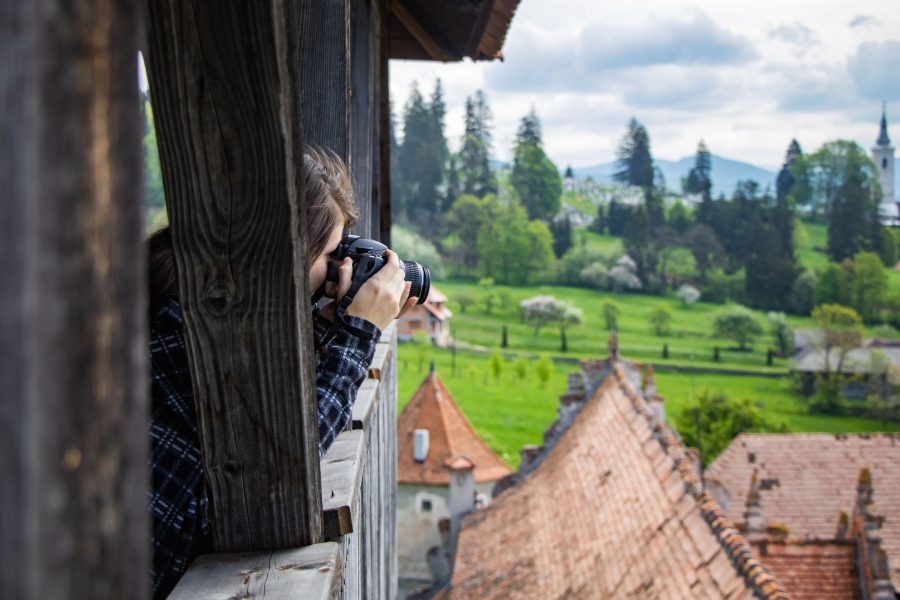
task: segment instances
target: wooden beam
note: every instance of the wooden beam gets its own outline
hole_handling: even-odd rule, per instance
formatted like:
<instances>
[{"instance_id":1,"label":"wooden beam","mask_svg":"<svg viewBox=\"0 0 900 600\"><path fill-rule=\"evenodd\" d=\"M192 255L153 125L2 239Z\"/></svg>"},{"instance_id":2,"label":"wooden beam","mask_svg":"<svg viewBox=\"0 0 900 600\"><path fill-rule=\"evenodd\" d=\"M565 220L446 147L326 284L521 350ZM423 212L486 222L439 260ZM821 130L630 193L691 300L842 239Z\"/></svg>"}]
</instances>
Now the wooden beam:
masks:
<instances>
[{"instance_id":1,"label":"wooden beam","mask_svg":"<svg viewBox=\"0 0 900 600\"><path fill-rule=\"evenodd\" d=\"M461 60L463 56L443 34L438 26L432 23L425 13L413 4L407 3L402 0L393 0L390 8L396 17L429 54L433 60L446 62L457 61Z\"/></svg>"},{"instance_id":2,"label":"wooden beam","mask_svg":"<svg viewBox=\"0 0 900 600\"><path fill-rule=\"evenodd\" d=\"M371 237L378 234L377 225L378 196L373 191L374 141L376 137L377 109L375 98L376 58L375 51L375 15L374 0L350 0L351 25L350 30L351 61L350 71L351 75L350 160L349 165L354 179L360 216L354 232L363 237ZM373 231L373 215L377 221Z\"/></svg>"},{"instance_id":3,"label":"wooden beam","mask_svg":"<svg viewBox=\"0 0 900 600\"><path fill-rule=\"evenodd\" d=\"M195 561L170 595L167 600L221 600L227 598L264 598L268 600L293 600L299 598L306 600L328 600L340 598L341 562L339 543L327 542L302 548L249 554L218 554L201 556Z\"/></svg>"},{"instance_id":4,"label":"wooden beam","mask_svg":"<svg viewBox=\"0 0 900 600\"><path fill-rule=\"evenodd\" d=\"M0 233L0 457L0 528L0 589L12 598L145 598L149 596L147 481L147 349L145 333L145 263L142 249L141 186L142 162L136 65L142 13L136 3L124 0L0 0Z\"/></svg>"},{"instance_id":5,"label":"wooden beam","mask_svg":"<svg viewBox=\"0 0 900 600\"><path fill-rule=\"evenodd\" d=\"M350 161L350 92L351 88L350 79L350 9L349 0L298 0L300 15L300 61L299 68L302 97L303 114L302 123L306 143L330 148L345 161Z\"/></svg>"},{"instance_id":6,"label":"wooden beam","mask_svg":"<svg viewBox=\"0 0 900 600\"><path fill-rule=\"evenodd\" d=\"M375 53L377 70L375 95L377 132L374 151L375 159L373 167L375 195L378 207L373 207L373 232L377 232L381 241L386 245L391 246L390 230L392 225L390 176L391 154L391 137L389 79L389 66L390 44L388 25L390 14L390 0L377 0L376 33Z\"/></svg>"},{"instance_id":7,"label":"wooden beam","mask_svg":"<svg viewBox=\"0 0 900 600\"><path fill-rule=\"evenodd\" d=\"M212 530L216 551L252 551L304 546L322 539L315 376L306 258L305 206L303 202L300 90L300 41L296 27L303 2L292 0L223 3L212 0L149 0L148 69L185 320L192 377L212 506Z\"/></svg>"}]
</instances>

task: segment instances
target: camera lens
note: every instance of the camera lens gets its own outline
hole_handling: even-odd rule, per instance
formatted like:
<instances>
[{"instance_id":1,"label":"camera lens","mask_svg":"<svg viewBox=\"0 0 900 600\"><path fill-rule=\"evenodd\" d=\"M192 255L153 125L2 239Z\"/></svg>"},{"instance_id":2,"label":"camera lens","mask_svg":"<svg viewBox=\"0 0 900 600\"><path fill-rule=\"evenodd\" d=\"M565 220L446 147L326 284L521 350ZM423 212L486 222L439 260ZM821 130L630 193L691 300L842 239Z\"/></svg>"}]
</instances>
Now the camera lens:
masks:
<instances>
[{"instance_id":1,"label":"camera lens","mask_svg":"<svg viewBox=\"0 0 900 600\"><path fill-rule=\"evenodd\" d=\"M430 272L426 266L417 262L411 261L401 261L405 274L405 280L411 282L410 295L418 298L417 304L423 304L427 299L430 289Z\"/></svg>"}]
</instances>

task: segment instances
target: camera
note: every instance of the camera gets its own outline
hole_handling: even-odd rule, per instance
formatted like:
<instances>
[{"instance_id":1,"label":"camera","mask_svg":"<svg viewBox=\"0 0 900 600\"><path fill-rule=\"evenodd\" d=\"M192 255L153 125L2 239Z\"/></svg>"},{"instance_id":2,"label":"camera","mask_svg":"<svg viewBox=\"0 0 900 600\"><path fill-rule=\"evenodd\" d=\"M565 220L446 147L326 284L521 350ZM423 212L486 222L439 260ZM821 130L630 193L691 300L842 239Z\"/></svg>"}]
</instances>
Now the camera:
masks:
<instances>
[{"instance_id":1,"label":"camera","mask_svg":"<svg viewBox=\"0 0 900 600\"><path fill-rule=\"evenodd\" d=\"M335 251L330 255L326 277L327 281L338 282L339 278L338 268L345 257L350 257L353 263L354 279L367 280L381 269L386 262L383 256L388 247L375 240L362 238L354 235L347 235L341 242ZM430 272L426 266L417 262L400 260L400 267L405 271L405 280L411 282L410 295L418 298L417 304L423 304L426 300L430 290Z\"/></svg>"}]
</instances>

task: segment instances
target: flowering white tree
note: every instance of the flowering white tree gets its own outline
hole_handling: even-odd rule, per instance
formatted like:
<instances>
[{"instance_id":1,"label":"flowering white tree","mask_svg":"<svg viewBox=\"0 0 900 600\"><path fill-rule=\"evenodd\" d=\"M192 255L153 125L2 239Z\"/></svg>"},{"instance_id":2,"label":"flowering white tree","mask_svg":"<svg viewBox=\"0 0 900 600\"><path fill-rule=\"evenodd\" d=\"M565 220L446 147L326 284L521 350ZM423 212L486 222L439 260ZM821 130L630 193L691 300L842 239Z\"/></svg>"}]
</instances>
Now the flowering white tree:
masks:
<instances>
[{"instance_id":1,"label":"flowering white tree","mask_svg":"<svg viewBox=\"0 0 900 600\"><path fill-rule=\"evenodd\" d=\"M534 327L534 335L536 336L541 328L550 323L556 323L560 328L561 351L565 352L567 348L566 331L570 326L580 324L583 319L583 311L572 305L548 295L542 295L520 301L520 307L525 320Z\"/></svg>"},{"instance_id":2,"label":"flowering white tree","mask_svg":"<svg viewBox=\"0 0 900 600\"><path fill-rule=\"evenodd\" d=\"M676 292L676 296L682 301L683 306L687 306L696 302L700 299L701 295L700 291L696 288L687 284L682 284Z\"/></svg>"},{"instance_id":3,"label":"flowering white tree","mask_svg":"<svg viewBox=\"0 0 900 600\"><path fill-rule=\"evenodd\" d=\"M614 291L619 292L626 290L635 290L642 288L642 283L636 273L637 267L636 263L627 255L623 255L609 271L608 274Z\"/></svg>"},{"instance_id":4,"label":"flowering white tree","mask_svg":"<svg viewBox=\"0 0 900 600\"><path fill-rule=\"evenodd\" d=\"M599 262L593 262L582 269L579 274L581 281L590 286L598 288L603 288L606 286L608 278L607 270L603 264Z\"/></svg>"}]
</instances>

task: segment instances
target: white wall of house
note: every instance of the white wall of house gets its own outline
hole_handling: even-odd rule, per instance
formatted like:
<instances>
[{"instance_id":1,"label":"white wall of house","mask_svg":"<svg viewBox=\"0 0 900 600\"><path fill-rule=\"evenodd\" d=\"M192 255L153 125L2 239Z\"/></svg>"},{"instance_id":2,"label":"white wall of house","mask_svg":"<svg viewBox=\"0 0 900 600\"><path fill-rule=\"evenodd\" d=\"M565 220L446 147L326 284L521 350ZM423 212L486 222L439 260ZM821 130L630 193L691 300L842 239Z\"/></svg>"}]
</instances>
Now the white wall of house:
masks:
<instances>
[{"instance_id":1,"label":"white wall of house","mask_svg":"<svg viewBox=\"0 0 900 600\"><path fill-rule=\"evenodd\" d=\"M426 583L431 581L426 555L428 548L442 544L437 523L443 518L449 518L449 487L420 485L398 484L397 517L398 573L401 580L416 580ZM489 501L494 482L476 484L476 493L485 499L485 505Z\"/></svg>"}]
</instances>

